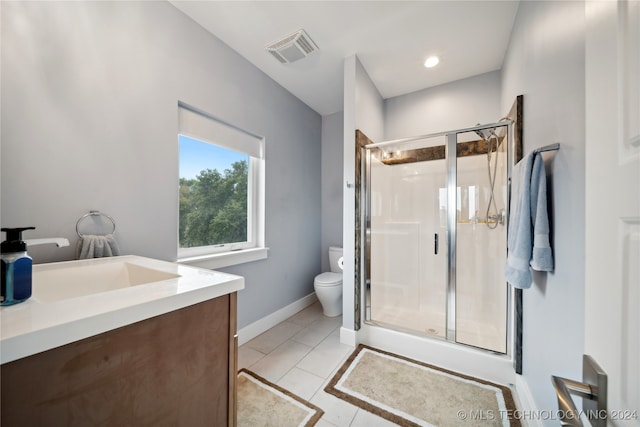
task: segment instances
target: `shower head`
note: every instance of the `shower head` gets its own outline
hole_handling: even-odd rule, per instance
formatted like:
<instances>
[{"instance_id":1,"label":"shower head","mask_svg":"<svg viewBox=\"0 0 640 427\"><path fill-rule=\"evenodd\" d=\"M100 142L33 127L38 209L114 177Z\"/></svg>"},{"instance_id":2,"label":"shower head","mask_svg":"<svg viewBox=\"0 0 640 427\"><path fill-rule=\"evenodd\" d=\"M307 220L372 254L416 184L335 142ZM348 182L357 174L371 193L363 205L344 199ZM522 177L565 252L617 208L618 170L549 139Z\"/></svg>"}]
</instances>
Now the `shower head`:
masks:
<instances>
[{"instance_id":1,"label":"shower head","mask_svg":"<svg viewBox=\"0 0 640 427\"><path fill-rule=\"evenodd\" d=\"M475 132L484 140L488 142L490 138L494 137L498 139L497 135L495 133L495 128L490 128L492 129L485 129L475 130ZM479 122L478 125L480 125Z\"/></svg>"}]
</instances>

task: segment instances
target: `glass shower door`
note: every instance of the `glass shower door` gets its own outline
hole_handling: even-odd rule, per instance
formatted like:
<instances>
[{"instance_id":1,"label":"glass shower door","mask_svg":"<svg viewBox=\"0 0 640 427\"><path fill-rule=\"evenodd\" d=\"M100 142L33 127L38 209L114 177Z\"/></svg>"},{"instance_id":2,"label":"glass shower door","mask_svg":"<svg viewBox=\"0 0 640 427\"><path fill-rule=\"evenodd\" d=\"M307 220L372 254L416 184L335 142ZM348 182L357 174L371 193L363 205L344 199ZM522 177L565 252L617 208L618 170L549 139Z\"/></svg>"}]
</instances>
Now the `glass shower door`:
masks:
<instances>
[{"instance_id":1,"label":"glass shower door","mask_svg":"<svg viewBox=\"0 0 640 427\"><path fill-rule=\"evenodd\" d=\"M497 123L445 133L377 144L365 151L365 222L366 238L364 258L365 321L394 329L435 337L500 353L507 353L508 288L503 273L506 256L506 217L508 200L507 171L508 123Z\"/></svg>"},{"instance_id":2,"label":"glass shower door","mask_svg":"<svg viewBox=\"0 0 640 427\"><path fill-rule=\"evenodd\" d=\"M506 254L507 227L506 222L507 200L507 147L506 138L502 137L496 150L496 138L492 137L490 155L485 154L488 146L479 154L457 158L456 176L458 196L456 206L456 289L455 314L456 342L462 343L502 353L506 353L508 290L503 271ZM458 134L458 141L472 139L464 134ZM498 135L506 135L506 129L496 131ZM476 134L470 136L477 138Z\"/></svg>"},{"instance_id":3,"label":"glass shower door","mask_svg":"<svg viewBox=\"0 0 640 427\"><path fill-rule=\"evenodd\" d=\"M403 151L370 150L368 173L369 220L368 280L366 296L367 316L368 321L398 329L445 338L446 334L447 225L446 182L446 163L442 153L433 155L444 146L443 137L419 142L419 146L403 147Z\"/></svg>"}]
</instances>

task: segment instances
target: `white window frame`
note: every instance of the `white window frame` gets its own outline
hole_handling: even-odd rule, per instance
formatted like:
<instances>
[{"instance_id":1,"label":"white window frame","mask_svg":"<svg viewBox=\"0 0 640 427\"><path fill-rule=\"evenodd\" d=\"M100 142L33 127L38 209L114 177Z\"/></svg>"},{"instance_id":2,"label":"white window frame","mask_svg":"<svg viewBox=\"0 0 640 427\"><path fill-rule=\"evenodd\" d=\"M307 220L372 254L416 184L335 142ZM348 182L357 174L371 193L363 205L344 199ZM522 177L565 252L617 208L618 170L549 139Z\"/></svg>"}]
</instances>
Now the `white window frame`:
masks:
<instances>
[{"instance_id":1,"label":"white window frame","mask_svg":"<svg viewBox=\"0 0 640 427\"><path fill-rule=\"evenodd\" d=\"M265 247L265 165L264 152L265 138L235 126L187 104L179 101L178 105L179 117L179 134L249 155L249 165L247 213L247 241L243 242L187 248L179 248L179 238L176 239L177 255L178 262L206 268L218 268L267 258L268 248Z\"/></svg>"}]
</instances>

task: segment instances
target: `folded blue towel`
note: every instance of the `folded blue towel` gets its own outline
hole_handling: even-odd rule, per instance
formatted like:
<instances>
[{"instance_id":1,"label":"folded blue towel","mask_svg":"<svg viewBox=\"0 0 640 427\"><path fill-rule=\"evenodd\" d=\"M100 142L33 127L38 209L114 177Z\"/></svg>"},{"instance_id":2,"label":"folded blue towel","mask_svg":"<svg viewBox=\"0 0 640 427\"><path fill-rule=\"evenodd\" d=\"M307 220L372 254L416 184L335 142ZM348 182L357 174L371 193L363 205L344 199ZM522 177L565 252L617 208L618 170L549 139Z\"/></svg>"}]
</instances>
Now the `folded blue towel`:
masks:
<instances>
[{"instance_id":1,"label":"folded blue towel","mask_svg":"<svg viewBox=\"0 0 640 427\"><path fill-rule=\"evenodd\" d=\"M546 191L546 177L543 158L535 151L528 154L513 167L508 236L508 254L505 269L505 275L508 283L515 287L525 289L530 287L532 282L530 267L539 271L553 271L553 260L551 248L549 242L549 224Z\"/></svg>"}]
</instances>

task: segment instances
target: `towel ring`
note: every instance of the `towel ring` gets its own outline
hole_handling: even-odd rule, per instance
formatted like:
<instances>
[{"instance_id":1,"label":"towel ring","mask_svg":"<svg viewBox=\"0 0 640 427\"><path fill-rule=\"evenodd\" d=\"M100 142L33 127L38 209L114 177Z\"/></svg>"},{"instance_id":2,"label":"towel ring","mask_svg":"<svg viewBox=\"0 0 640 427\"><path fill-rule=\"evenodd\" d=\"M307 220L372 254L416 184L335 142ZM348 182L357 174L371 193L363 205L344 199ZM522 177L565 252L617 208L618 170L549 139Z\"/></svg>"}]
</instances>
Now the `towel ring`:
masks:
<instances>
[{"instance_id":1,"label":"towel ring","mask_svg":"<svg viewBox=\"0 0 640 427\"><path fill-rule=\"evenodd\" d=\"M111 216L96 210L92 210L90 211L79 218L76 224L76 232L79 237L83 237L84 235L80 233L79 228L80 225L82 221L88 217L93 216L101 216L106 218L112 223L113 229L110 234L114 234L116 229L116 224L114 220Z\"/></svg>"}]
</instances>

